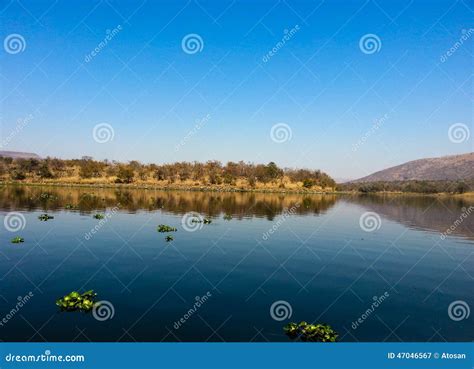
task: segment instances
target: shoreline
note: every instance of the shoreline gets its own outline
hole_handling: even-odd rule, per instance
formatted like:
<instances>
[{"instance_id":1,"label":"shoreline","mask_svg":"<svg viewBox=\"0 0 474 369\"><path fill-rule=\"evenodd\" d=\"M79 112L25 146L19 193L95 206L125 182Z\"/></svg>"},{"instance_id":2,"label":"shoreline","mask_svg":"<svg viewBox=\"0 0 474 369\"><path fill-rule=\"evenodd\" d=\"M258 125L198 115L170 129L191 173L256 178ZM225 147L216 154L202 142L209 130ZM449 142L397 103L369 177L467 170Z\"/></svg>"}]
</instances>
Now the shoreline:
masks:
<instances>
[{"instance_id":1,"label":"shoreline","mask_svg":"<svg viewBox=\"0 0 474 369\"><path fill-rule=\"evenodd\" d=\"M406 192L395 191L393 192L380 192L366 193L351 191L334 191L310 190L306 189L302 190L293 189L265 188L242 188L209 186L165 186L157 185L135 184L96 183L68 183L48 182L44 183L38 182L33 182L0 181L0 186L19 186L42 187L88 188L97 189L116 189L139 190L177 191L196 192L245 193L257 193L315 195L346 195L369 196L386 196L399 195L406 196L439 197L466 198L474 198L474 192L469 192L462 194L440 193L428 193Z\"/></svg>"}]
</instances>

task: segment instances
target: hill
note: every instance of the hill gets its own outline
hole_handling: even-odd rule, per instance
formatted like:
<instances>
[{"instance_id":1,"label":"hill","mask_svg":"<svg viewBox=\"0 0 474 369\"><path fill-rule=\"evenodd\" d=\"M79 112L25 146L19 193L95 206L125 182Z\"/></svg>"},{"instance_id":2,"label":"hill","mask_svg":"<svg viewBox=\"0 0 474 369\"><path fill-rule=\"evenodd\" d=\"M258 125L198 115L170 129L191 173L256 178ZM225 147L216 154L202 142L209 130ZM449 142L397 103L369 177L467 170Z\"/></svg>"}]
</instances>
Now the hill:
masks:
<instances>
[{"instance_id":1,"label":"hill","mask_svg":"<svg viewBox=\"0 0 474 369\"><path fill-rule=\"evenodd\" d=\"M474 179L474 152L466 154L422 159L412 161L380 171L374 173L368 176L352 181L352 183L375 182L388 182L411 181L453 181Z\"/></svg>"},{"instance_id":2,"label":"hill","mask_svg":"<svg viewBox=\"0 0 474 369\"><path fill-rule=\"evenodd\" d=\"M36 159L40 159L40 156L34 153L21 152L9 151L0 151L0 157L20 158L27 159L32 159L30 158Z\"/></svg>"}]
</instances>

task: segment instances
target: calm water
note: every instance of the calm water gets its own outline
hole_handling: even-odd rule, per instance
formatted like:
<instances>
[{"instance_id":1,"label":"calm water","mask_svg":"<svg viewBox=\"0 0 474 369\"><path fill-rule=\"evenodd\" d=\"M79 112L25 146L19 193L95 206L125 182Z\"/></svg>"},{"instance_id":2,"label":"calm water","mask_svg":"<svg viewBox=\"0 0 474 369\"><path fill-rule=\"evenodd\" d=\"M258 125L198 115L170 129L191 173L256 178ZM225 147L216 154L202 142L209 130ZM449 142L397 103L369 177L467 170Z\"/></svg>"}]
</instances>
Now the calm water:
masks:
<instances>
[{"instance_id":1,"label":"calm water","mask_svg":"<svg viewBox=\"0 0 474 369\"><path fill-rule=\"evenodd\" d=\"M288 341L281 328L289 321L326 322L339 332L341 341L470 341L474 339L474 316L457 321L450 318L448 308L452 302L460 300L472 310L474 306L474 212L458 222L452 235L443 239L439 236L474 204L458 199L422 197L351 197L339 196L170 192L135 190L128 191L29 187L2 187L0 191L0 208L3 218L10 212L20 212L26 220L24 230L9 232L2 224L0 258L0 314L3 318L17 304L17 298L32 292L33 297L0 327L0 340L8 341ZM115 313L112 319L98 322L91 314L59 312L54 300L74 290L83 291L94 288L99 299L112 302ZM183 215L192 210L212 219L212 223L192 232L186 231L182 224ZM157 224L167 224L178 228L173 242L165 243L165 235L156 231ZM91 215L107 211L112 215L89 240L85 235L100 222ZM269 313L275 301L284 301L283 309L276 311L288 316L291 305L291 318L278 321ZM361 216L369 211L378 214L365 224L372 232L364 231L360 225ZM198 297L207 295L207 300L184 320ZM38 215L45 212L55 217L45 223L38 220ZM9 240L15 236L25 237L24 244L12 244ZM385 298L374 308L374 298L385 294ZM176 324L182 317L184 322L176 330ZM67 204L75 205L76 209L65 209ZM370 315L361 316L373 306ZM189 223L194 228L201 224Z\"/></svg>"}]
</instances>

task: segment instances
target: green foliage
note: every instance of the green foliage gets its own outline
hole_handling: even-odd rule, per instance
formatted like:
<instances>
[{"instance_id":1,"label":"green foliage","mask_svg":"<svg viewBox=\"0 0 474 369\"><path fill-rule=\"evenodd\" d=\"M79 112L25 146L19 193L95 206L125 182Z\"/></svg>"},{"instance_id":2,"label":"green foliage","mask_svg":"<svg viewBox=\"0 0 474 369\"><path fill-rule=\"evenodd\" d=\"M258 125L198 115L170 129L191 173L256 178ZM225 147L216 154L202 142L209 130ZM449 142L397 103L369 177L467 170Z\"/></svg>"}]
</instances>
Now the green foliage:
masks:
<instances>
[{"instance_id":1,"label":"green foliage","mask_svg":"<svg viewBox=\"0 0 474 369\"><path fill-rule=\"evenodd\" d=\"M95 304L95 299L97 295L93 290L85 292L81 294L75 291L72 292L56 301L56 305L59 306L62 311L82 311L87 312L93 309Z\"/></svg>"},{"instance_id":2,"label":"green foliage","mask_svg":"<svg viewBox=\"0 0 474 369\"><path fill-rule=\"evenodd\" d=\"M443 193L460 194L474 190L474 180L447 181L447 180L432 181L424 180L409 180L407 181L374 182L360 183L345 183L337 185L337 190L342 191L354 191L366 194L381 192L392 192L415 193L428 194Z\"/></svg>"},{"instance_id":3,"label":"green foliage","mask_svg":"<svg viewBox=\"0 0 474 369\"><path fill-rule=\"evenodd\" d=\"M117 178L116 183L132 183L134 178L134 171L133 167L129 166L121 165L123 166L120 166L117 174Z\"/></svg>"},{"instance_id":4,"label":"green foliage","mask_svg":"<svg viewBox=\"0 0 474 369\"><path fill-rule=\"evenodd\" d=\"M47 221L51 219L54 219L54 217L47 214L42 214L37 218L41 221Z\"/></svg>"},{"instance_id":5,"label":"green foliage","mask_svg":"<svg viewBox=\"0 0 474 369\"><path fill-rule=\"evenodd\" d=\"M93 214L93 218L97 219L101 220L99 219L104 219L105 217L105 215L98 213L94 215Z\"/></svg>"},{"instance_id":6,"label":"green foliage","mask_svg":"<svg viewBox=\"0 0 474 369\"><path fill-rule=\"evenodd\" d=\"M157 230L158 232L163 233L172 232L176 232L177 230L178 229L167 225L160 224L159 226L158 224Z\"/></svg>"},{"instance_id":7,"label":"green foliage","mask_svg":"<svg viewBox=\"0 0 474 369\"><path fill-rule=\"evenodd\" d=\"M74 205L70 204L66 204L64 208L67 209L75 209L76 207Z\"/></svg>"},{"instance_id":8,"label":"green foliage","mask_svg":"<svg viewBox=\"0 0 474 369\"><path fill-rule=\"evenodd\" d=\"M224 220L230 221L232 219L232 215L228 214L225 214L223 218L224 218Z\"/></svg>"},{"instance_id":9,"label":"green foliage","mask_svg":"<svg viewBox=\"0 0 474 369\"><path fill-rule=\"evenodd\" d=\"M174 240L173 236L169 235L165 237L165 241L168 242L170 242Z\"/></svg>"},{"instance_id":10,"label":"green foliage","mask_svg":"<svg viewBox=\"0 0 474 369\"><path fill-rule=\"evenodd\" d=\"M194 218L190 221L193 223L199 223L208 224L212 223L212 220L208 218L201 219L199 218Z\"/></svg>"},{"instance_id":11,"label":"green foliage","mask_svg":"<svg viewBox=\"0 0 474 369\"><path fill-rule=\"evenodd\" d=\"M336 342L338 335L329 325L321 324L309 324L303 321L298 324L293 322L288 324L283 328L285 333L289 338L294 339L299 339L303 341L312 342Z\"/></svg>"},{"instance_id":12,"label":"green foliage","mask_svg":"<svg viewBox=\"0 0 474 369\"><path fill-rule=\"evenodd\" d=\"M308 188L312 188L315 184L314 180L310 179L304 179L303 183L303 187Z\"/></svg>"},{"instance_id":13,"label":"green foliage","mask_svg":"<svg viewBox=\"0 0 474 369\"><path fill-rule=\"evenodd\" d=\"M11 243L16 243L14 244L22 243L24 242L24 238L20 237L16 236L18 237L14 237L11 241Z\"/></svg>"}]
</instances>

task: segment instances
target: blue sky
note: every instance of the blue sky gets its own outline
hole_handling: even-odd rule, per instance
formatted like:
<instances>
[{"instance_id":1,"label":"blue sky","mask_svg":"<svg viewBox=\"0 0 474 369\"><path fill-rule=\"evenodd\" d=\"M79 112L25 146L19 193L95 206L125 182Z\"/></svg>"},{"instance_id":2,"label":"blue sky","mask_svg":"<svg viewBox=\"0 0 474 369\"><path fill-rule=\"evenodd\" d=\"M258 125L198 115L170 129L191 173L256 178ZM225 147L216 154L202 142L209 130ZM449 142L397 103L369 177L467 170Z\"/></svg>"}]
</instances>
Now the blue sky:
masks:
<instances>
[{"instance_id":1,"label":"blue sky","mask_svg":"<svg viewBox=\"0 0 474 369\"><path fill-rule=\"evenodd\" d=\"M1 118L3 150L33 151L40 155L73 158L88 155L96 158L125 161L135 159L143 162L202 161L206 160L267 162L274 161L281 166L319 168L338 178L354 178L413 159L474 151L473 97L473 4L467 1L114 1L4 1L0 2L0 36L4 42L12 34L21 36L22 52L12 52L6 45L0 50ZM182 41L188 34L197 34L202 40L202 50L192 54L183 50ZM101 144L93 136L94 127L103 122L113 128L113 139ZM458 122L471 135L458 142L449 139L449 128ZM272 126L285 123L284 133L292 132L283 143L271 138ZM359 46L362 37L375 34L376 51ZM291 35L280 48L276 45L291 30ZM101 48L100 44L111 31L114 36ZM97 47L101 50L87 61L86 56ZM267 61L262 60L275 46L276 51Z\"/></svg>"}]
</instances>

